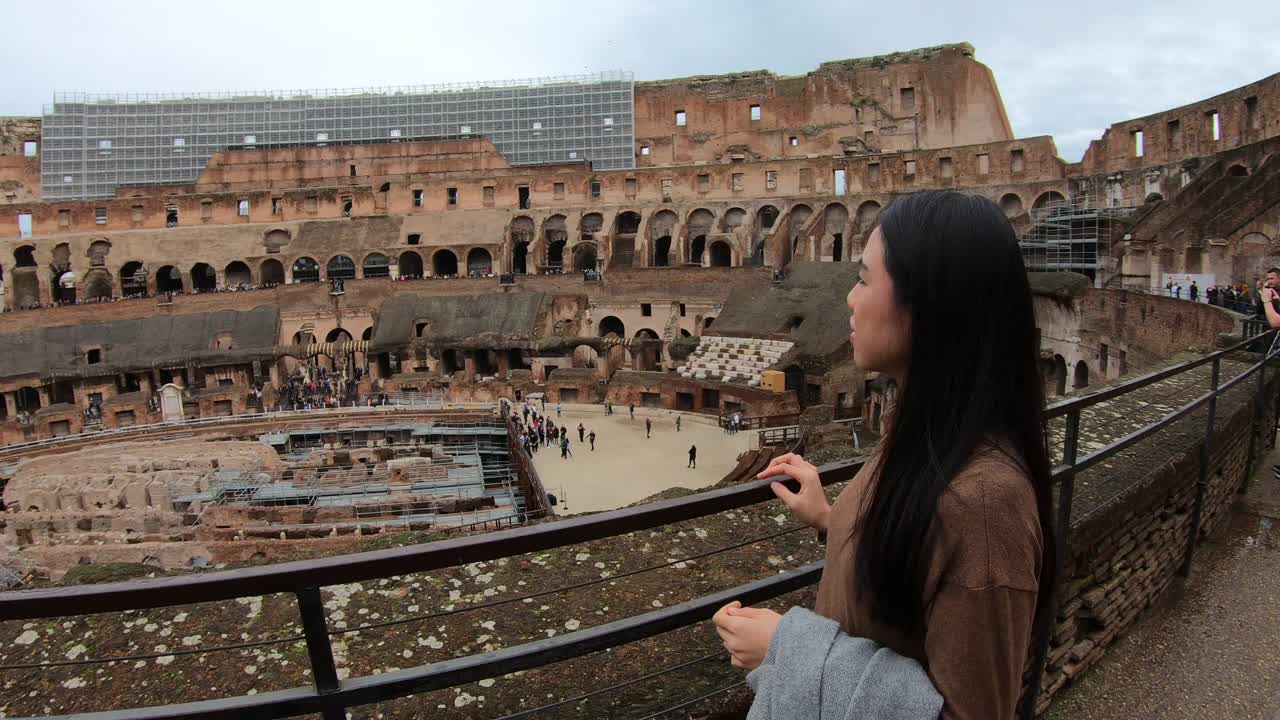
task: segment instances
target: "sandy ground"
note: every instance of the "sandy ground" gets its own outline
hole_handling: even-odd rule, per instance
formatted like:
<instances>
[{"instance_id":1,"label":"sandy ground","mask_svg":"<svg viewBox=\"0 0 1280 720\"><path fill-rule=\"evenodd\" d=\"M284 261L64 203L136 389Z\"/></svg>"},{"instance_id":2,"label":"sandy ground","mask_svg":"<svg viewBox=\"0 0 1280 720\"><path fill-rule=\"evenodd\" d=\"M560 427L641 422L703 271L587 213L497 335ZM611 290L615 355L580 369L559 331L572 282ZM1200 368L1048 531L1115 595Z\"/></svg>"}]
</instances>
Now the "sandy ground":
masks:
<instances>
[{"instance_id":1,"label":"sandy ground","mask_svg":"<svg viewBox=\"0 0 1280 720\"><path fill-rule=\"evenodd\" d=\"M749 435L744 432L729 436L717 427L685 414L679 433L674 426L675 412L637 408L635 420L629 419L626 406L616 407L614 415L606 417L601 406L566 406L562 418L556 418L554 404L547 404L547 412L556 423L570 428L572 459L562 459L558 448L543 446L534 456L535 466L547 491L558 497L557 513L563 515L620 508L671 487L704 488L717 482L736 465L739 454L749 448ZM585 426L587 436L593 429L597 434L595 452L591 452L589 442L579 443L576 427L580 421ZM692 444L697 446L697 469L688 469L688 450ZM652 437L645 438L645 412L653 420Z\"/></svg>"}]
</instances>

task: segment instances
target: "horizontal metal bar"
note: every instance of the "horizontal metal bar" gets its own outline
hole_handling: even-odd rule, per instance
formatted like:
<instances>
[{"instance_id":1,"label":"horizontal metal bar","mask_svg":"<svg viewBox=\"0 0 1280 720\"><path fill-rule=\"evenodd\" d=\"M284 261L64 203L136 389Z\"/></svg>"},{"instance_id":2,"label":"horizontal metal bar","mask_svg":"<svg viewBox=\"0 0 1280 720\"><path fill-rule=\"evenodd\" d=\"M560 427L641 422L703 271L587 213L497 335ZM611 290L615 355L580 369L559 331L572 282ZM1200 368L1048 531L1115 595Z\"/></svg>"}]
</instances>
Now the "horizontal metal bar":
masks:
<instances>
[{"instance_id":1,"label":"horizontal metal bar","mask_svg":"<svg viewBox=\"0 0 1280 720\"><path fill-rule=\"evenodd\" d=\"M0 592L0 620L44 618L171 606L293 591L305 587L323 587L449 567L549 549L647 529L775 499L768 479L680 498L542 524L400 548L200 574L92 585ZM860 458L826 465L819 469L824 486L851 479L864 462ZM785 481L794 489L799 489L794 479Z\"/></svg>"},{"instance_id":2,"label":"horizontal metal bar","mask_svg":"<svg viewBox=\"0 0 1280 720\"><path fill-rule=\"evenodd\" d=\"M559 662L678 629L710 618L721 606L737 599L747 606L817 583L823 574L823 560L687 602L567 634L488 652L376 675L364 676L341 682L337 691L320 695L311 688L297 688L249 696L240 696L145 708L56 716L44 720L175 720L182 718L205 720L230 720L286 717L319 711L333 702L350 707L442 689Z\"/></svg>"}]
</instances>

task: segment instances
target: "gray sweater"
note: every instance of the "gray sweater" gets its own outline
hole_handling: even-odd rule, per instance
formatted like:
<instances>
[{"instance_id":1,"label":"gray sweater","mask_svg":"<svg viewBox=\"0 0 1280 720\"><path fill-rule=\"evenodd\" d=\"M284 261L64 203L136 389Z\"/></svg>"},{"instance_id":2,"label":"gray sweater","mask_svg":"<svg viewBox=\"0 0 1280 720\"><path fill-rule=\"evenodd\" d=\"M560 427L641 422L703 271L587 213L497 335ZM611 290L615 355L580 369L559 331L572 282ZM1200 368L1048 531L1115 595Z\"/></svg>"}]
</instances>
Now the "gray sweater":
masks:
<instances>
[{"instance_id":1,"label":"gray sweater","mask_svg":"<svg viewBox=\"0 0 1280 720\"><path fill-rule=\"evenodd\" d=\"M803 608L793 607L781 619L771 639L767 655L761 665L747 675L747 682L756 695L747 720L788 720L800 718L826 720L938 720L944 701L919 663L865 638L850 637L842 632L836 622Z\"/></svg>"}]
</instances>

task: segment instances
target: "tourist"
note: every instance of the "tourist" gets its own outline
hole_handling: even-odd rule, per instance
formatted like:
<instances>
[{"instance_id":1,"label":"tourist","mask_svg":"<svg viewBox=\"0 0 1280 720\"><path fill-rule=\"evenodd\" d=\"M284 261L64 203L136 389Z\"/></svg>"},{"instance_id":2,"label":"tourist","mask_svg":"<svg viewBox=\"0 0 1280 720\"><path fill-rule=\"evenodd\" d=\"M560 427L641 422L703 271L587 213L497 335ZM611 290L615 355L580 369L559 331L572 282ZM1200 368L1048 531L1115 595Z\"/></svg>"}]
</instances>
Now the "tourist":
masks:
<instances>
[{"instance_id":1,"label":"tourist","mask_svg":"<svg viewBox=\"0 0 1280 720\"><path fill-rule=\"evenodd\" d=\"M742 422L741 413L735 413L733 417L734 431L735 435L741 428Z\"/></svg>"},{"instance_id":2,"label":"tourist","mask_svg":"<svg viewBox=\"0 0 1280 720\"><path fill-rule=\"evenodd\" d=\"M596 433L593 429L588 436L590 443L591 451L594 452L594 445L597 437Z\"/></svg>"},{"instance_id":3,"label":"tourist","mask_svg":"<svg viewBox=\"0 0 1280 720\"><path fill-rule=\"evenodd\" d=\"M606 415L612 415L613 411L612 402L606 399L605 405Z\"/></svg>"},{"instance_id":4,"label":"tourist","mask_svg":"<svg viewBox=\"0 0 1280 720\"><path fill-rule=\"evenodd\" d=\"M582 422L580 422L577 428L579 436L580 442L583 442L584 438L585 428Z\"/></svg>"},{"instance_id":5,"label":"tourist","mask_svg":"<svg viewBox=\"0 0 1280 720\"><path fill-rule=\"evenodd\" d=\"M682 419L680 415L677 415L675 419L675 427L678 433L680 432Z\"/></svg>"},{"instance_id":6,"label":"tourist","mask_svg":"<svg viewBox=\"0 0 1280 720\"><path fill-rule=\"evenodd\" d=\"M829 658L849 657L828 647L850 637L867 639L889 652L876 654L884 662L907 656L926 668L948 718L1014 719L1035 620L1048 609L1055 584L1053 504L1043 416L1044 392L1038 370L1038 347L1032 297L1016 234L998 206L984 197L938 191L907 194L883 211L863 250L858 282L849 295L853 360L862 372L878 372L898 382L897 403L884 416L886 431L874 455L829 505L816 468L794 453L776 457L758 478L794 479L797 492L777 481L770 487L798 518L827 535L825 566L816 594L816 613L837 622L842 633L816 650L820 656L770 658L777 677L787 677L801 665L818 677ZM816 630L816 615L793 609L781 627L779 613L732 601L712 618L735 667L756 669L766 657L771 641L795 649L798 638L774 633ZM815 717L815 708L770 706L774 716ZM756 687L756 703L780 700ZM891 704L895 697L871 699Z\"/></svg>"},{"instance_id":7,"label":"tourist","mask_svg":"<svg viewBox=\"0 0 1280 720\"><path fill-rule=\"evenodd\" d=\"M560 438L560 446L562 454L562 458L571 458L572 454L570 448L570 442L567 435Z\"/></svg>"},{"instance_id":8,"label":"tourist","mask_svg":"<svg viewBox=\"0 0 1280 720\"><path fill-rule=\"evenodd\" d=\"M629 406L629 411L630 419L634 421L634 412L635 408L634 403L630 403Z\"/></svg>"},{"instance_id":9,"label":"tourist","mask_svg":"<svg viewBox=\"0 0 1280 720\"><path fill-rule=\"evenodd\" d=\"M558 418L562 415L561 409L561 405L558 401L555 408L556 410L556 414Z\"/></svg>"},{"instance_id":10,"label":"tourist","mask_svg":"<svg viewBox=\"0 0 1280 720\"><path fill-rule=\"evenodd\" d=\"M688 463L687 467L696 469L696 456L697 452L696 445L691 445L691 446L688 452Z\"/></svg>"},{"instance_id":11,"label":"tourist","mask_svg":"<svg viewBox=\"0 0 1280 720\"><path fill-rule=\"evenodd\" d=\"M1199 289L1196 281L1193 279L1189 289L1189 299L1193 302L1197 302L1199 295Z\"/></svg>"}]
</instances>

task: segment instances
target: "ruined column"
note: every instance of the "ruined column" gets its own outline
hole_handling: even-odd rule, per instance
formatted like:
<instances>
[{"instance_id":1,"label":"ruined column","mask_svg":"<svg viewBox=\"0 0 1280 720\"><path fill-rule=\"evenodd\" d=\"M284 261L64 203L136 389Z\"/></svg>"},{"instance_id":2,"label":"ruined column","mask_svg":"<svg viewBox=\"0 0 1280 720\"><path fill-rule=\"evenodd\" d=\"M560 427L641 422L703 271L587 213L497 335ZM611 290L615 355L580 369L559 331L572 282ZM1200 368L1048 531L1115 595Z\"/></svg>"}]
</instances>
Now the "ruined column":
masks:
<instances>
[{"instance_id":1,"label":"ruined column","mask_svg":"<svg viewBox=\"0 0 1280 720\"><path fill-rule=\"evenodd\" d=\"M471 383L475 381L476 371L475 351L468 350L464 352L464 370L466 382Z\"/></svg>"}]
</instances>

